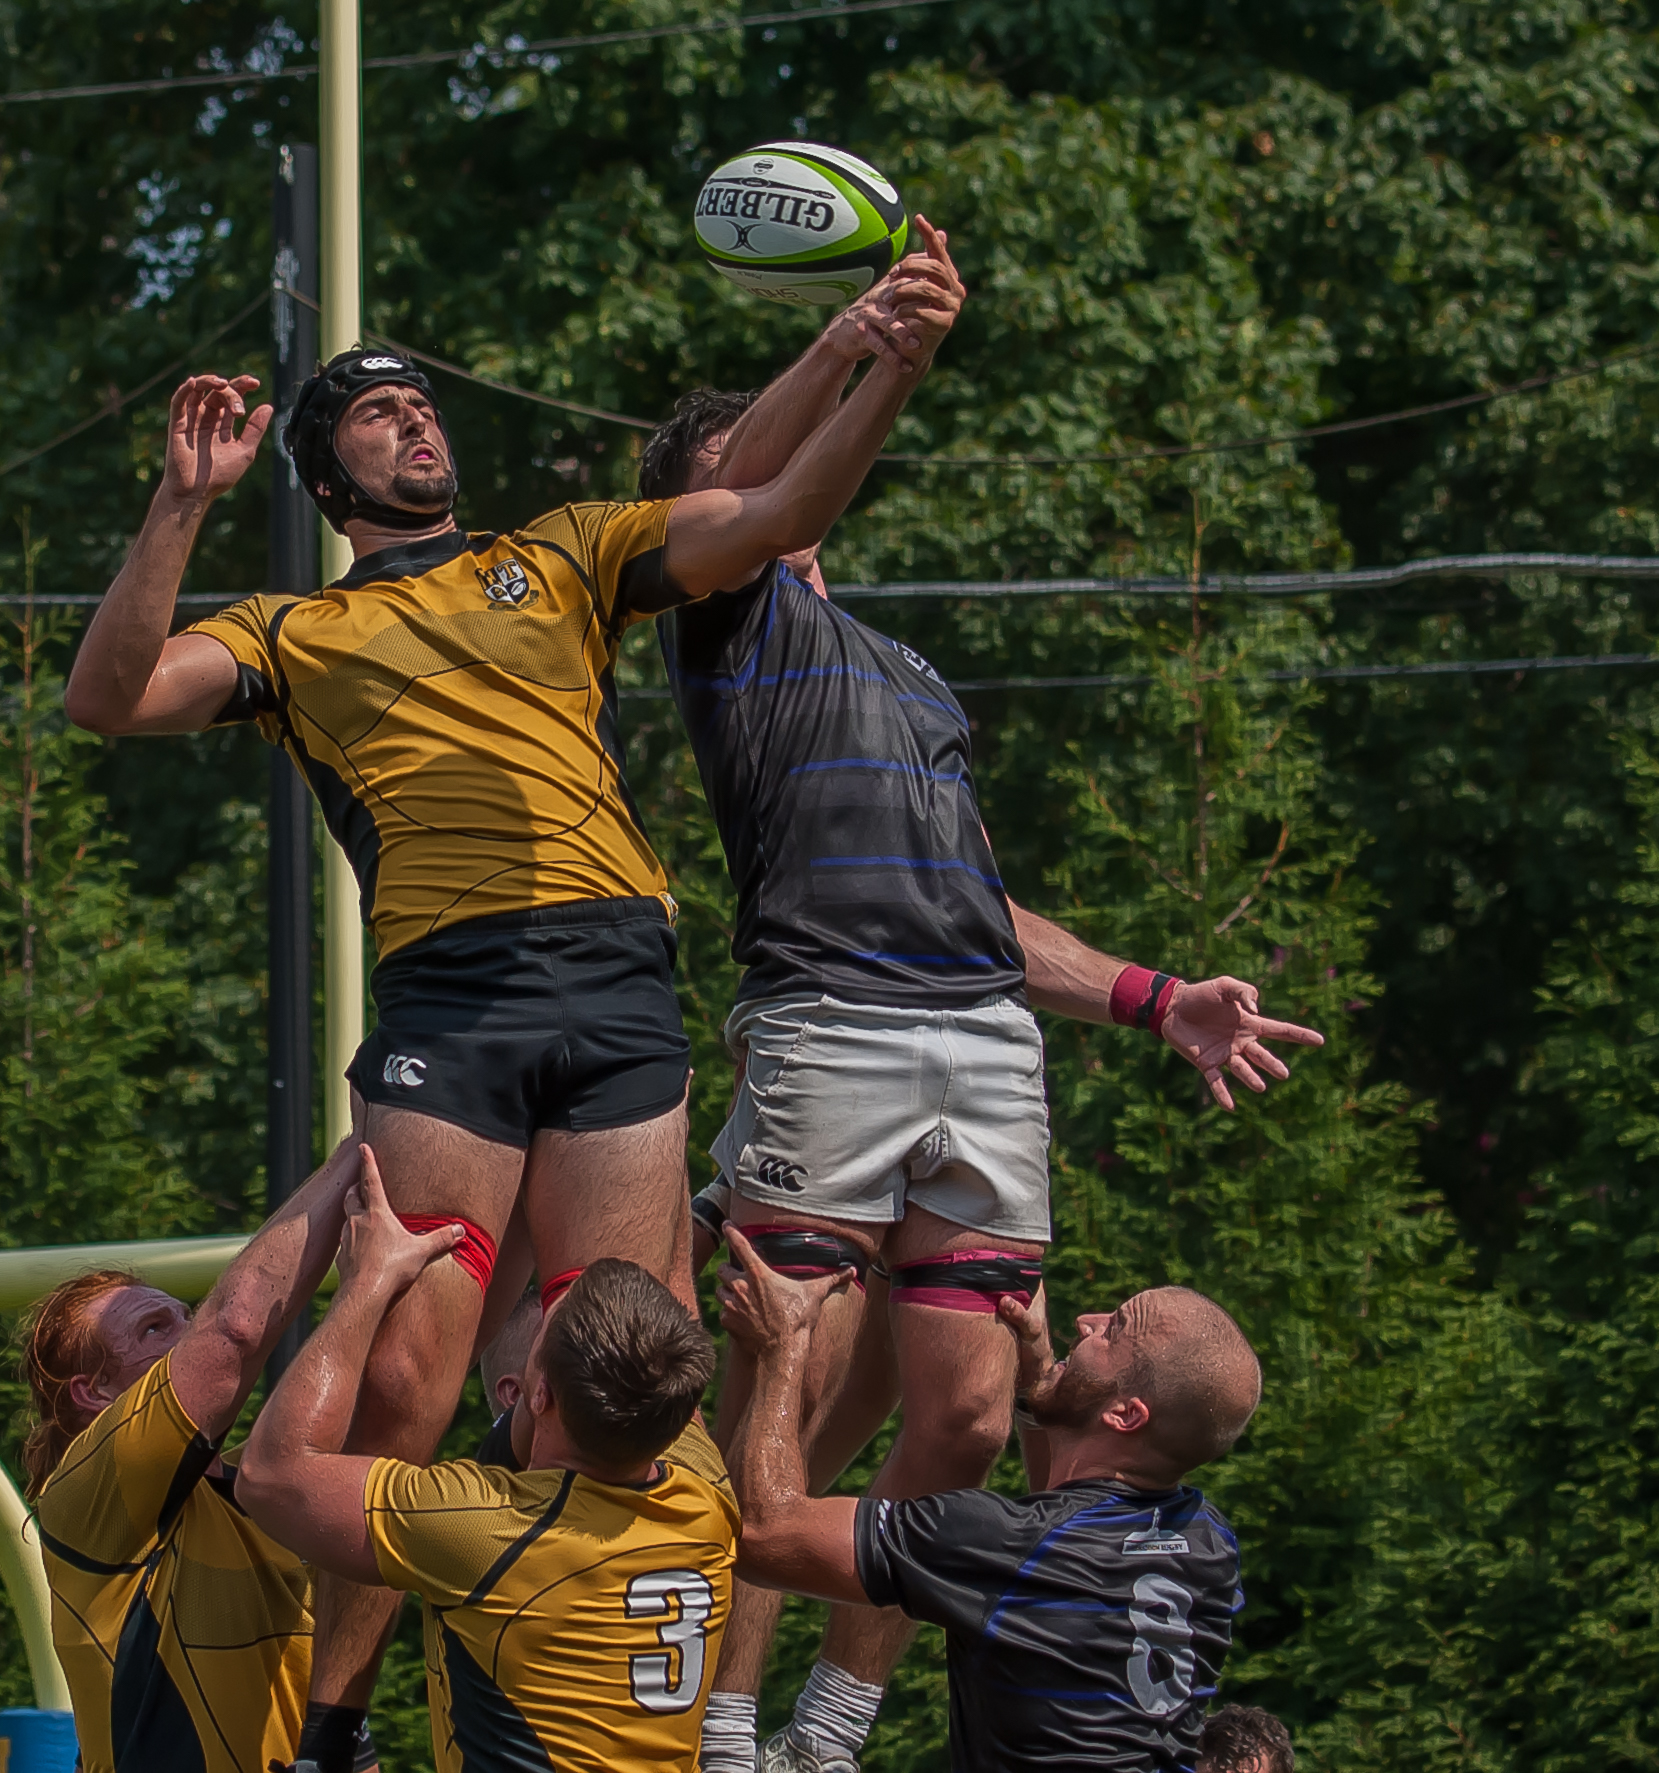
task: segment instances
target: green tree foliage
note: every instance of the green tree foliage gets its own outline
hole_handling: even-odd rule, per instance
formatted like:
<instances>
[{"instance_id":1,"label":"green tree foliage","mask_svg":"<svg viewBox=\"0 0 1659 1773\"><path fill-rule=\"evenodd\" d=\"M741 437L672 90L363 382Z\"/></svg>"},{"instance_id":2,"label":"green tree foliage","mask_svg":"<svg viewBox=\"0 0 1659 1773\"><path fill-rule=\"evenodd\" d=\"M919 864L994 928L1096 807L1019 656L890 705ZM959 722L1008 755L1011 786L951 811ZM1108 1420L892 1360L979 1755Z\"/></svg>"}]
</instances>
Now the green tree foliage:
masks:
<instances>
[{"instance_id":1,"label":"green tree foliage","mask_svg":"<svg viewBox=\"0 0 1659 1773\"><path fill-rule=\"evenodd\" d=\"M153 1235L190 1224L193 1200L183 1175L146 1135L146 1112L163 1090L156 1066L186 1012L190 990L183 955L151 927L127 890L120 840L107 831L104 805L87 786L98 744L68 726L61 709L62 680L44 666L51 635L31 608L5 637L8 691L0 728L0 796L4 797L7 842L0 860L0 1027L4 1027L0 1122L7 1240L14 1243L80 1241L91 1226L110 1237Z\"/></svg>"},{"instance_id":2,"label":"green tree foliage","mask_svg":"<svg viewBox=\"0 0 1659 1773\"><path fill-rule=\"evenodd\" d=\"M1250 1596L1229 1686L1284 1711L1314 1767L1532 1772L1653 1765L1652 1224L1655 736L1642 672L1335 684L1272 676L1350 663L1650 651L1647 585L1515 576L1441 581L1376 597L906 601L857 607L956 679L1114 673L1113 689L970 693L986 819L1014 894L1106 947L1165 965L1256 979L1270 1011L1317 1022L1331 1039L1268 1096L1221 1116L1175 1058L1124 1032L1049 1028L1058 1238L1051 1283L1062 1311L1165 1278L1206 1287L1237 1311L1264 1354L1268 1399L1244 1446L1206 1478L1242 1531ZM973 299L893 446L918 455L1139 455L1102 464L884 465L831 545L831 579L1165 574L1333 566L1502 547L1653 553L1659 385L1649 356L1517 397L1320 442L1178 458L1145 456L1433 403L1650 346L1659 222L1659 19L1642 3L1300 0L1246 10L1212 1L957 0L924 10L507 59L511 42L721 15L713 0L411 4L366 21L369 55L476 45L453 67L370 71L365 88L366 301L375 330L538 391L653 419L690 386L756 384L810 337L812 317L751 302L706 272L690 236L691 198L719 156L757 141L806 134L870 155L950 234ZM4 1236L15 1241L237 1222L260 1195L261 755L247 732L100 747L64 729L55 701L73 630L38 618L2 658ZM0 592L81 593L105 584L156 480L165 385L36 459L7 468L230 321L265 280L273 147L315 137L314 80L0 108L0 539ZM731 891L648 631L630 637L623 673L630 776L682 902L682 992L694 1046L693 1171L700 1181L728 1091ZM237 0L11 0L0 9L12 89L309 61L315 14ZM565 498L629 492L636 433L443 380L469 525L504 527ZM919 1772L944 1766L938 1640L926 1635L893 1687L869 1764ZM263 484L216 508L186 590L232 595L263 583ZM389 1768L425 1766L419 1650L407 1619L377 1702ZM788 1612L767 1712L779 1718L814 1649L816 1614ZM257 315L191 363L257 370L267 353ZM448 1444L464 1451L484 1422L471 1398ZM26 561L21 515L53 546Z\"/></svg>"}]
</instances>

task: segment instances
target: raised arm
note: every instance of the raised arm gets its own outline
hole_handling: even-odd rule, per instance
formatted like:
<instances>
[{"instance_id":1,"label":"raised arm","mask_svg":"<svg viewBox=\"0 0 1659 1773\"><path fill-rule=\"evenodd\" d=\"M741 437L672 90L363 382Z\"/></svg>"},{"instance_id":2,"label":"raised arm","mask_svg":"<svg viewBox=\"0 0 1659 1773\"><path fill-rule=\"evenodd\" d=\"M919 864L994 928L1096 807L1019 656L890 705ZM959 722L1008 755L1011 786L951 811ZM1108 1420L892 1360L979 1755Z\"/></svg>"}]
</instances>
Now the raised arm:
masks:
<instances>
[{"instance_id":1,"label":"raised arm","mask_svg":"<svg viewBox=\"0 0 1659 1773\"><path fill-rule=\"evenodd\" d=\"M339 1242L340 1287L322 1324L304 1344L257 1420L239 1466L236 1497L252 1518L273 1537L310 1562L361 1584L383 1586L364 1516L364 1489L373 1458L342 1455L373 1340L389 1307L430 1262L448 1253L464 1236L461 1226L445 1226L423 1236L410 1235L392 1214L371 1148L363 1145L361 1178L346 1196L346 1224Z\"/></svg>"},{"instance_id":2,"label":"raised arm","mask_svg":"<svg viewBox=\"0 0 1659 1773\"><path fill-rule=\"evenodd\" d=\"M347 1137L322 1167L273 1215L232 1263L195 1314L171 1356L171 1382L183 1408L208 1440L217 1441L236 1420L278 1338L318 1289L334 1258L343 1222L344 1200L357 1172L358 1135Z\"/></svg>"},{"instance_id":3,"label":"raised arm","mask_svg":"<svg viewBox=\"0 0 1659 1773\"><path fill-rule=\"evenodd\" d=\"M1259 1072L1281 1081L1289 1077L1288 1067L1261 1043L1268 1039L1315 1047L1324 1045L1323 1035L1309 1028L1260 1016L1256 986L1226 975L1192 983L1136 966L1089 947L1067 931L1009 900L1016 934L1026 957L1028 998L1033 1007L1082 1021L1144 1026L1201 1071L1218 1105L1231 1112L1235 1105L1223 1075L1227 1071L1257 1094L1268 1087Z\"/></svg>"},{"instance_id":4,"label":"raised arm","mask_svg":"<svg viewBox=\"0 0 1659 1773\"><path fill-rule=\"evenodd\" d=\"M106 734L197 731L211 723L236 689L237 667L228 649L207 635L168 636L176 599L194 542L211 501L234 485L251 465L273 413L268 404L251 413L238 437L234 420L245 412L244 396L258 386L257 378L192 377L176 391L171 401L165 471L139 536L96 612L80 648L66 688L65 707L71 721L85 729Z\"/></svg>"},{"instance_id":5,"label":"raised arm","mask_svg":"<svg viewBox=\"0 0 1659 1773\"><path fill-rule=\"evenodd\" d=\"M834 1601L868 1604L856 1567L854 1526L857 1503L854 1499L809 1497L799 1432L803 1381L812 1328L827 1297L851 1284L851 1268L801 1284L783 1278L764 1264L736 1226L727 1225L727 1238L738 1266L723 1267L719 1292L724 1328L753 1354L756 1366L753 1388L726 1460L744 1517L736 1569L749 1582Z\"/></svg>"},{"instance_id":6,"label":"raised arm","mask_svg":"<svg viewBox=\"0 0 1659 1773\"><path fill-rule=\"evenodd\" d=\"M939 295L909 310L906 325L919 335L923 347L907 362L892 354L879 356L852 394L821 421L778 473L763 485L742 489L726 486L690 494L675 501L667 522L665 564L669 576L692 598L751 583L769 560L817 545L851 500L960 308L960 285L951 266L952 298ZM949 264L942 237L929 231L930 254L936 251ZM758 443L749 460L758 461L772 449Z\"/></svg>"},{"instance_id":7,"label":"raised arm","mask_svg":"<svg viewBox=\"0 0 1659 1773\"><path fill-rule=\"evenodd\" d=\"M908 256L890 273L831 321L804 355L773 381L735 424L725 442L713 485L738 490L763 487L777 477L808 438L834 411L856 363L873 355L903 374L919 374L930 354L930 331L947 312L952 320L964 299L960 279L947 253L947 238L920 216L915 219L929 250Z\"/></svg>"}]
</instances>

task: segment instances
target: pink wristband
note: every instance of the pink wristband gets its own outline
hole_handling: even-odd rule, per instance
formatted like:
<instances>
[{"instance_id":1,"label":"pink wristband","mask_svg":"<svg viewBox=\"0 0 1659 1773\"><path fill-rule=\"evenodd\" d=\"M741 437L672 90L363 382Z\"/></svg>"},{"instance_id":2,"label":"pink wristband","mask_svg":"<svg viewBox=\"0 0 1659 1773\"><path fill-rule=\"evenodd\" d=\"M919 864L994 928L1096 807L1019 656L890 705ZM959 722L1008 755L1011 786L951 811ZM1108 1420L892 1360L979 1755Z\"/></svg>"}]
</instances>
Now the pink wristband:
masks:
<instances>
[{"instance_id":1,"label":"pink wristband","mask_svg":"<svg viewBox=\"0 0 1659 1773\"><path fill-rule=\"evenodd\" d=\"M1181 981L1177 977L1135 966L1127 966L1118 976L1110 993L1109 1012L1113 1024L1147 1029L1156 1036L1160 1034L1175 989Z\"/></svg>"}]
</instances>

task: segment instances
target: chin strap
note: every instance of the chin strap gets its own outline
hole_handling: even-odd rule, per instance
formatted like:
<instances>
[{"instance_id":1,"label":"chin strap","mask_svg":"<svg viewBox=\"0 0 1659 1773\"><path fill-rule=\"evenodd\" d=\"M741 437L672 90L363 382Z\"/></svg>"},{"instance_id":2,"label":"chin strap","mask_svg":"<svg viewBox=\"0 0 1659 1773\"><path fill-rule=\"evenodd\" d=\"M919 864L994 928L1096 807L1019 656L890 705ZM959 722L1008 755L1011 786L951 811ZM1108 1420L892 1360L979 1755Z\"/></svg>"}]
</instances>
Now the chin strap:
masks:
<instances>
[{"instance_id":1,"label":"chin strap","mask_svg":"<svg viewBox=\"0 0 1659 1773\"><path fill-rule=\"evenodd\" d=\"M423 512L384 504L371 497L348 471L338 453L333 452L334 476L342 485L350 501L350 509L344 520L336 524L331 516L327 519L339 534L345 534L345 523L355 519L371 522L382 528L403 532L416 532L432 528L451 514L454 506L454 495L440 508Z\"/></svg>"}]
</instances>

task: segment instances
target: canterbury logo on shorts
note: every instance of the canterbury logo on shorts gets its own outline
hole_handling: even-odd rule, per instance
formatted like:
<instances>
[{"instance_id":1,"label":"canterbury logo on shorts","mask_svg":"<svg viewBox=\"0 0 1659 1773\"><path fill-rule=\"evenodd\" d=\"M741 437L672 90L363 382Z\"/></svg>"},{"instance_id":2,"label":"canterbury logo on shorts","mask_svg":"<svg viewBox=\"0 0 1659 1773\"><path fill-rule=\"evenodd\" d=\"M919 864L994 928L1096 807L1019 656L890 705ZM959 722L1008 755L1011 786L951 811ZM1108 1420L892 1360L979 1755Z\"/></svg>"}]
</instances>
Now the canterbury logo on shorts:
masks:
<instances>
[{"instance_id":1,"label":"canterbury logo on shorts","mask_svg":"<svg viewBox=\"0 0 1659 1773\"><path fill-rule=\"evenodd\" d=\"M801 1166L780 1157L769 1157L762 1160L758 1167L758 1178L761 1184L769 1188L795 1193L801 1192L805 1184L805 1171Z\"/></svg>"},{"instance_id":2,"label":"canterbury logo on shorts","mask_svg":"<svg viewBox=\"0 0 1659 1773\"><path fill-rule=\"evenodd\" d=\"M423 1084L426 1061L408 1056L393 1054L386 1059L382 1074L384 1082L407 1087L418 1087Z\"/></svg>"}]
</instances>

